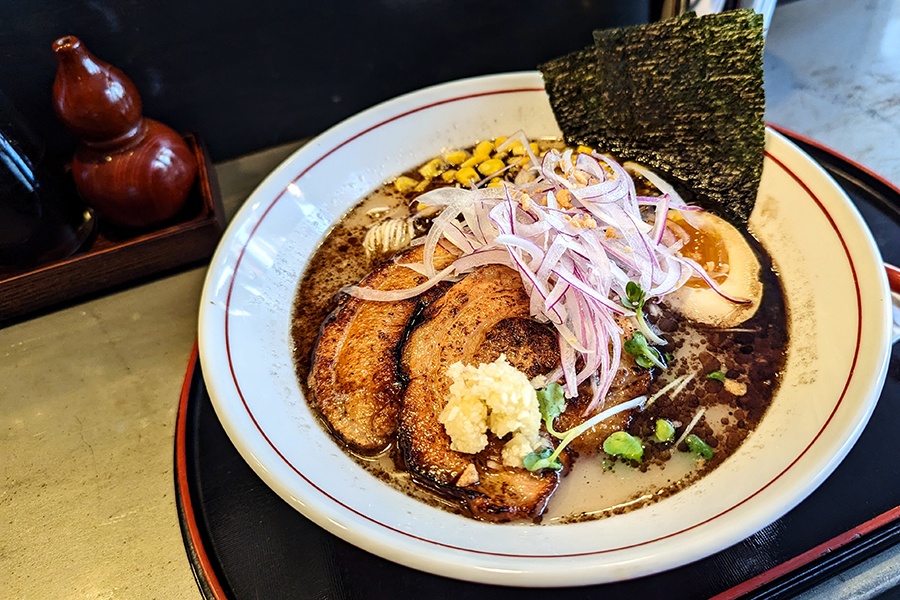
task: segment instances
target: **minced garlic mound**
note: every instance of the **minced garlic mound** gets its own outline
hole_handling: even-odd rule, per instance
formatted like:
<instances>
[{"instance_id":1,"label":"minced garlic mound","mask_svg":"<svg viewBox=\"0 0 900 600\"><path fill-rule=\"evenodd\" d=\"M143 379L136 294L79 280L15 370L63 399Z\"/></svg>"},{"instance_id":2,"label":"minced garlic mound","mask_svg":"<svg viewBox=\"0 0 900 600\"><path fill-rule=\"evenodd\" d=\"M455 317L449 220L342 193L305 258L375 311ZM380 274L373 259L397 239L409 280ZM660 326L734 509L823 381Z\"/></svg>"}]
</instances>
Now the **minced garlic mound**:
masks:
<instances>
[{"instance_id":1,"label":"minced garlic mound","mask_svg":"<svg viewBox=\"0 0 900 600\"><path fill-rule=\"evenodd\" d=\"M526 376L508 363L504 354L494 362L473 367L457 362L449 367L447 373L452 382L449 388L447 403L439 418L451 440L451 449L461 452L474 454L485 448L488 442L486 433L489 428L499 439L512 433L512 437L502 448L502 461L506 466L523 467L525 456L541 447L540 431L541 417L536 392Z\"/></svg>"}]
</instances>

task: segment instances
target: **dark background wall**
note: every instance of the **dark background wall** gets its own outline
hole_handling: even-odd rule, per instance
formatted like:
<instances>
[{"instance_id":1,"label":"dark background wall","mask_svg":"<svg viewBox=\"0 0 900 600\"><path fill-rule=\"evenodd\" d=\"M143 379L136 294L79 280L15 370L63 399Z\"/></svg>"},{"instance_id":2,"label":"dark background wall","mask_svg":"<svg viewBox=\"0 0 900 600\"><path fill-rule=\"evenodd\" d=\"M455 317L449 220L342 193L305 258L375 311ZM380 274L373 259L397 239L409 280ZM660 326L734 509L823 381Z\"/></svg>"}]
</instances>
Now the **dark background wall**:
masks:
<instances>
[{"instance_id":1,"label":"dark background wall","mask_svg":"<svg viewBox=\"0 0 900 600\"><path fill-rule=\"evenodd\" d=\"M117 66L133 79L143 96L145 114L181 130L200 132L216 161L318 133L353 113L396 95L432 84L473 75L532 69L545 60L590 44L593 29L648 21L652 11L644 0L375 0L335 1L283 0L0 0L0 87L54 154L70 152L75 144L53 116L50 97L56 66L50 44L62 35L75 35L100 58Z\"/></svg>"}]
</instances>

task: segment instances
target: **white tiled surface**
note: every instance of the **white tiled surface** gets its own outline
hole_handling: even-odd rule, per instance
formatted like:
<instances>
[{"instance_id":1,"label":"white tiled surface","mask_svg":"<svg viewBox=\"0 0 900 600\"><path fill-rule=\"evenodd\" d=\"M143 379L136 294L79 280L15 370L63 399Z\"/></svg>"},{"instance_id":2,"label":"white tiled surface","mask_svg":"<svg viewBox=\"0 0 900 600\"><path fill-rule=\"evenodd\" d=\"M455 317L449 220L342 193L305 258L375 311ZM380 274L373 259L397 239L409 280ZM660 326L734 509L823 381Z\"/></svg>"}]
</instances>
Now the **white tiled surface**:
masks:
<instances>
[{"instance_id":1,"label":"white tiled surface","mask_svg":"<svg viewBox=\"0 0 900 600\"><path fill-rule=\"evenodd\" d=\"M184 371L196 333L196 311L204 270L195 269L0 330L0 597L45 599L200 598L183 549L174 502L172 459L175 412ZM767 119L827 144L897 183L900 177L900 0L800 0L777 7L768 36L766 56ZM817 590L806 597L867 597L897 582L900 565L899 553L891 551ZM286 147L255 157L219 166L219 178L230 215L262 175L287 153Z\"/></svg>"}]
</instances>

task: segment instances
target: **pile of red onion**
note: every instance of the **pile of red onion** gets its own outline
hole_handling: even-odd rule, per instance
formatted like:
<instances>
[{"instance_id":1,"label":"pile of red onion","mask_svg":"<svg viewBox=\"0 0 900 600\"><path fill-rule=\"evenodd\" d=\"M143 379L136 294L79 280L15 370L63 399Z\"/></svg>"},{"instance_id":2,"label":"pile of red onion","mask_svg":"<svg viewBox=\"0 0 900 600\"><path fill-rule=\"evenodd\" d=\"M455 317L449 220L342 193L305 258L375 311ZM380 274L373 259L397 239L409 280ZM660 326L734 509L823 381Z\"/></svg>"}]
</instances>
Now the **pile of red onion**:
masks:
<instances>
[{"instance_id":1,"label":"pile of red onion","mask_svg":"<svg viewBox=\"0 0 900 600\"><path fill-rule=\"evenodd\" d=\"M629 280L639 284L649 302L678 289L695 273L717 290L718 286L698 263L677 254L688 238L683 229L666 217L669 211L678 211L689 224L692 220L690 213L701 209L686 204L673 188L655 174L635 164L628 167L658 188L660 196L638 196L632 177L623 166L603 155L550 150L539 159L530 151L527 138L521 132L503 144L523 143L531 166L520 171L513 182L505 182L499 187L483 187L484 181L470 189L449 187L434 189L415 199L423 206L441 208L427 235L412 242L424 245L423 264L406 265L430 277L424 284L407 290L381 291L352 285L343 291L366 300L394 301L414 297L443 280L454 279L483 265L498 264L518 270L530 299L530 315L542 322L549 323L558 330L561 366L547 377L548 382L563 379L567 397L574 397L580 384L590 379L593 393L586 415L602 407L620 363L623 331L615 319L636 314L623 305ZM441 272L435 272L434 253L438 243L455 246L462 255ZM650 343L665 344L655 331L645 328L643 332Z\"/></svg>"}]
</instances>

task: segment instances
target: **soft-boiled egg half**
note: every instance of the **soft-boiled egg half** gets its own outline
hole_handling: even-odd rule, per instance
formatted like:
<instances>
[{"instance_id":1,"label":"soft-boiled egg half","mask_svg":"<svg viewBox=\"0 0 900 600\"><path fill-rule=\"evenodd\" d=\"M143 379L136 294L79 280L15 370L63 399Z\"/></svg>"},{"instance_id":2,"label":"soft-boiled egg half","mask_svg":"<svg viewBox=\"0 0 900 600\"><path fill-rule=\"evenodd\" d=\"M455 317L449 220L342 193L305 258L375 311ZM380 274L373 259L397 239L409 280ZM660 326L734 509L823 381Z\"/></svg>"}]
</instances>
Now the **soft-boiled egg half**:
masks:
<instances>
[{"instance_id":1,"label":"soft-boiled egg half","mask_svg":"<svg viewBox=\"0 0 900 600\"><path fill-rule=\"evenodd\" d=\"M760 304L763 288L760 278L760 264L755 254L742 234L728 222L708 212L692 214L690 225L679 216L669 217L691 238L680 251L682 256L692 259L705 269L715 281L722 293L718 292L696 274L680 288L665 297L665 303L671 308L690 320L720 328L731 328L743 323L755 314ZM728 298L742 300L736 303Z\"/></svg>"}]
</instances>

